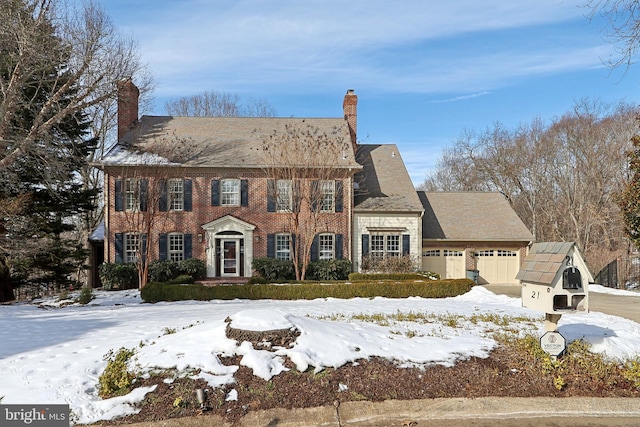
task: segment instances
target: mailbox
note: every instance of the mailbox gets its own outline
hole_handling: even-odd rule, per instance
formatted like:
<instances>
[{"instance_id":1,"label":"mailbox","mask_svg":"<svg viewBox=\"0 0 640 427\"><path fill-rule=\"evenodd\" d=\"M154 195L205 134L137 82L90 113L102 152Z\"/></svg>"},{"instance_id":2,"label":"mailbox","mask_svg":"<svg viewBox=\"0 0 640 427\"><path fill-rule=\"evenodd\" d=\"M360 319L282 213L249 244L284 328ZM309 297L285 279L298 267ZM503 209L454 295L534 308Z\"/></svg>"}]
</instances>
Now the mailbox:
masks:
<instances>
[{"instance_id":1,"label":"mailbox","mask_svg":"<svg viewBox=\"0 0 640 427\"><path fill-rule=\"evenodd\" d=\"M545 242L533 244L516 277L522 283L522 306L547 313L557 315L576 312L589 312L589 298L588 289L589 283L593 281L591 274L576 244L572 242Z\"/></svg>"}]
</instances>

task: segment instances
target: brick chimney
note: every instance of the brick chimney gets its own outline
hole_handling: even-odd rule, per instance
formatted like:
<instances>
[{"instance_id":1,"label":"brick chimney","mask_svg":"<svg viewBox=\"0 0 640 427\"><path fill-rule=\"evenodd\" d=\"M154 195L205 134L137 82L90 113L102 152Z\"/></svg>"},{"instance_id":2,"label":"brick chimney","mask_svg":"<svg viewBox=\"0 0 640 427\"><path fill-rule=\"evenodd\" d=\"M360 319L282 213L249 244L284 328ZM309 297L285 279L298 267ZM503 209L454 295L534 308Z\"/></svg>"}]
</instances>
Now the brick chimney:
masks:
<instances>
[{"instance_id":1,"label":"brick chimney","mask_svg":"<svg viewBox=\"0 0 640 427\"><path fill-rule=\"evenodd\" d=\"M118 141L138 122L138 110L139 90L130 78L125 78L117 82L117 107L118 129Z\"/></svg>"},{"instance_id":2,"label":"brick chimney","mask_svg":"<svg viewBox=\"0 0 640 427\"><path fill-rule=\"evenodd\" d=\"M357 96L353 89L349 89L346 94L344 98L343 105L344 117L347 121L350 133L352 145L355 153L356 152L357 144Z\"/></svg>"}]
</instances>

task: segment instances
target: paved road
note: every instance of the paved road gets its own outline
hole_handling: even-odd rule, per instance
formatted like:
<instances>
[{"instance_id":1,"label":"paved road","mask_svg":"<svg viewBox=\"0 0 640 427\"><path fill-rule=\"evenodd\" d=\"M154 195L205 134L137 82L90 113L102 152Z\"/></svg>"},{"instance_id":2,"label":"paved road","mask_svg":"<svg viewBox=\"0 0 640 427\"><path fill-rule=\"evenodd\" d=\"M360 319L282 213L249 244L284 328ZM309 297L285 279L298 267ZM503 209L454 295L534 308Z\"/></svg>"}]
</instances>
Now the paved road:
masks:
<instances>
[{"instance_id":1,"label":"paved road","mask_svg":"<svg viewBox=\"0 0 640 427\"><path fill-rule=\"evenodd\" d=\"M628 296L589 292L589 301L590 311L595 311L618 316L632 320L636 322L640 323L640 293L636 296ZM482 285L487 289L497 294L502 294L519 298L521 295L521 287L518 285Z\"/></svg>"}]
</instances>

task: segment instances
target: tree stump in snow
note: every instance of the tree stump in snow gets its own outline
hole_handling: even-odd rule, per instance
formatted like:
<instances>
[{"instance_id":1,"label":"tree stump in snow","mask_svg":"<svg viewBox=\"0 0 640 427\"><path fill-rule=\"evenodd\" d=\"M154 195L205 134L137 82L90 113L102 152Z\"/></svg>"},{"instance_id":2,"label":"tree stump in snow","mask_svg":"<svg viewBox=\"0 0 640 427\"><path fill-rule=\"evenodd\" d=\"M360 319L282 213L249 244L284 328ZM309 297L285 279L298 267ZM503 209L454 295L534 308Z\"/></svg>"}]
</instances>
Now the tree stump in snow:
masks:
<instances>
[{"instance_id":1,"label":"tree stump in snow","mask_svg":"<svg viewBox=\"0 0 640 427\"><path fill-rule=\"evenodd\" d=\"M255 349L259 348L270 349L273 347L282 347L289 348L293 347L295 341L300 334L300 331L295 328L270 330L266 331L254 331L232 328L231 325L231 319L229 318L225 319L226 325L226 336L239 342L247 341L251 343Z\"/></svg>"}]
</instances>

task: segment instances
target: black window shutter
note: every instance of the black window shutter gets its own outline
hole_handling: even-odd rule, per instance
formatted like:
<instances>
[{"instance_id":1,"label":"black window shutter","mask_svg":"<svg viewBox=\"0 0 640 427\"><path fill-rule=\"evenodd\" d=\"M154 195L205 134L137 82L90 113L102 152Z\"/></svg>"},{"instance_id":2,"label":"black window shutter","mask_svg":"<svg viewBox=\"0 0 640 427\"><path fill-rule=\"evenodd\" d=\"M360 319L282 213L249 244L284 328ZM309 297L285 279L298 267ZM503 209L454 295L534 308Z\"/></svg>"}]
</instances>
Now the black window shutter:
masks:
<instances>
[{"instance_id":1,"label":"black window shutter","mask_svg":"<svg viewBox=\"0 0 640 427\"><path fill-rule=\"evenodd\" d=\"M267 237L267 257L270 258L275 258L275 234L268 234Z\"/></svg>"},{"instance_id":2,"label":"black window shutter","mask_svg":"<svg viewBox=\"0 0 640 427\"><path fill-rule=\"evenodd\" d=\"M184 259L188 259L192 258L192 234L185 234L183 235L184 245Z\"/></svg>"},{"instance_id":3,"label":"black window shutter","mask_svg":"<svg viewBox=\"0 0 640 427\"><path fill-rule=\"evenodd\" d=\"M167 245L168 239L168 235L165 233L161 233L159 236L159 260L166 260L168 257L168 249Z\"/></svg>"},{"instance_id":4,"label":"black window shutter","mask_svg":"<svg viewBox=\"0 0 640 427\"><path fill-rule=\"evenodd\" d=\"M319 258L319 235L316 235L313 240L310 251L311 261L317 261Z\"/></svg>"},{"instance_id":5,"label":"black window shutter","mask_svg":"<svg viewBox=\"0 0 640 427\"><path fill-rule=\"evenodd\" d=\"M116 179L115 184L115 210L118 211L123 211L123 194L122 187L123 183L122 179Z\"/></svg>"},{"instance_id":6,"label":"black window shutter","mask_svg":"<svg viewBox=\"0 0 640 427\"><path fill-rule=\"evenodd\" d=\"M118 263L123 263L124 261L124 233L116 233L115 236L115 262Z\"/></svg>"},{"instance_id":7,"label":"black window shutter","mask_svg":"<svg viewBox=\"0 0 640 427\"><path fill-rule=\"evenodd\" d=\"M341 234L336 234L335 237L335 258L338 259L342 259L343 257L343 235Z\"/></svg>"},{"instance_id":8,"label":"black window shutter","mask_svg":"<svg viewBox=\"0 0 640 427\"><path fill-rule=\"evenodd\" d=\"M242 181L241 179L241 187L240 185L241 191L241 206L245 206L244 207L248 206L248 181L247 179L243 179Z\"/></svg>"},{"instance_id":9,"label":"black window shutter","mask_svg":"<svg viewBox=\"0 0 640 427\"><path fill-rule=\"evenodd\" d=\"M363 234L362 237L362 256L367 256L369 253L369 235L367 234Z\"/></svg>"},{"instance_id":10,"label":"black window shutter","mask_svg":"<svg viewBox=\"0 0 640 427\"><path fill-rule=\"evenodd\" d=\"M342 181L337 180L336 182L335 180L335 212L343 212L343 185Z\"/></svg>"},{"instance_id":11,"label":"black window shutter","mask_svg":"<svg viewBox=\"0 0 640 427\"><path fill-rule=\"evenodd\" d=\"M184 179L183 183L184 199L184 205L183 207L184 211L188 212L192 211L192 180L190 179Z\"/></svg>"},{"instance_id":12,"label":"black window shutter","mask_svg":"<svg viewBox=\"0 0 640 427\"><path fill-rule=\"evenodd\" d=\"M168 209L168 196L167 185L168 185L166 180L163 180L159 183L160 187L159 210L162 212L166 212Z\"/></svg>"},{"instance_id":13,"label":"black window shutter","mask_svg":"<svg viewBox=\"0 0 640 427\"><path fill-rule=\"evenodd\" d=\"M211 206L220 206L219 187L219 180L212 180L211 183Z\"/></svg>"},{"instance_id":14,"label":"black window shutter","mask_svg":"<svg viewBox=\"0 0 640 427\"><path fill-rule=\"evenodd\" d=\"M409 255L410 251L410 235L407 234L402 236L402 255Z\"/></svg>"},{"instance_id":15,"label":"black window shutter","mask_svg":"<svg viewBox=\"0 0 640 427\"><path fill-rule=\"evenodd\" d=\"M292 233L291 235L290 233L290 260L294 260L294 253L296 256L296 258L300 258L297 253L296 250L296 235Z\"/></svg>"},{"instance_id":16,"label":"black window shutter","mask_svg":"<svg viewBox=\"0 0 640 427\"><path fill-rule=\"evenodd\" d=\"M148 205L148 180L146 179L141 179L140 182L140 187L139 191L140 191L139 197L140 207L140 211L145 212L147 211Z\"/></svg>"},{"instance_id":17,"label":"black window shutter","mask_svg":"<svg viewBox=\"0 0 640 427\"><path fill-rule=\"evenodd\" d=\"M276 210L276 184L275 180L267 180L267 211L270 212L275 212Z\"/></svg>"}]
</instances>

